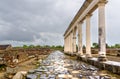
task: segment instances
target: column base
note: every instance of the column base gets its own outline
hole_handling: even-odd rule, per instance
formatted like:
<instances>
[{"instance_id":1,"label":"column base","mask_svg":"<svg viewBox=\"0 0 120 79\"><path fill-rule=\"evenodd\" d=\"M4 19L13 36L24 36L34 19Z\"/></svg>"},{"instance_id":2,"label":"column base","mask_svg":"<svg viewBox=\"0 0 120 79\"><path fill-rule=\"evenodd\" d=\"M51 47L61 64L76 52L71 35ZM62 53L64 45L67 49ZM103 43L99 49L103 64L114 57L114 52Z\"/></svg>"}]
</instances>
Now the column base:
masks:
<instances>
[{"instance_id":1,"label":"column base","mask_svg":"<svg viewBox=\"0 0 120 79\"><path fill-rule=\"evenodd\" d=\"M82 54L77 54L77 56L81 56L80 57L84 55Z\"/></svg>"},{"instance_id":2,"label":"column base","mask_svg":"<svg viewBox=\"0 0 120 79\"><path fill-rule=\"evenodd\" d=\"M71 56L75 56L75 54L73 53L68 54Z\"/></svg>"},{"instance_id":3,"label":"column base","mask_svg":"<svg viewBox=\"0 0 120 79\"><path fill-rule=\"evenodd\" d=\"M102 61L100 62L104 61L107 61L106 54L106 52L100 52L102 51L99 52L98 61Z\"/></svg>"},{"instance_id":4,"label":"column base","mask_svg":"<svg viewBox=\"0 0 120 79\"><path fill-rule=\"evenodd\" d=\"M103 61L107 61L107 58L104 56L100 56L99 58L98 56L98 61L105 62Z\"/></svg>"},{"instance_id":5,"label":"column base","mask_svg":"<svg viewBox=\"0 0 120 79\"><path fill-rule=\"evenodd\" d=\"M87 59L88 58L91 58L92 57L91 54L86 54Z\"/></svg>"},{"instance_id":6,"label":"column base","mask_svg":"<svg viewBox=\"0 0 120 79\"><path fill-rule=\"evenodd\" d=\"M77 56L83 56L83 52L79 52L78 51Z\"/></svg>"},{"instance_id":7,"label":"column base","mask_svg":"<svg viewBox=\"0 0 120 79\"><path fill-rule=\"evenodd\" d=\"M78 54L75 52L73 52L72 56L76 56Z\"/></svg>"}]
</instances>

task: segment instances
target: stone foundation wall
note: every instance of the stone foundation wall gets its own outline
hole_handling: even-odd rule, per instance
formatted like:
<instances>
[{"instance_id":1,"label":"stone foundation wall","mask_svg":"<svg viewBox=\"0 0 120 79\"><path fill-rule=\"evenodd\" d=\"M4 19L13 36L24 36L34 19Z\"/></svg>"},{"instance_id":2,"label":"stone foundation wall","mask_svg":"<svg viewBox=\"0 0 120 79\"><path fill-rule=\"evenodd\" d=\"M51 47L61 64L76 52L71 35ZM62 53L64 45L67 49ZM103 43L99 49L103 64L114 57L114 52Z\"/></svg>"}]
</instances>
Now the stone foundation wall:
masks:
<instances>
[{"instance_id":1,"label":"stone foundation wall","mask_svg":"<svg viewBox=\"0 0 120 79\"><path fill-rule=\"evenodd\" d=\"M102 70L107 70L115 74L119 74L120 76L120 64L114 64L114 60L113 63L107 63L107 61L105 62L100 62L96 60L92 60L91 58L88 59L83 57L79 57L79 60L83 61L97 67L98 68ZM118 63L119 63L119 62L118 61Z\"/></svg>"},{"instance_id":2,"label":"stone foundation wall","mask_svg":"<svg viewBox=\"0 0 120 79\"><path fill-rule=\"evenodd\" d=\"M115 74L116 74L120 75L120 63L118 62L112 61L112 63L107 63L110 61L100 62L96 59L98 58L87 58L83 56L83 57L78 56L76 55L78 60L85 62L97 67L98 68L102 70L107 70ZM71 54L65 53L66 55L73 56ZM118 64L113 64L116 63Z\"/></svg>"}]
</instances>

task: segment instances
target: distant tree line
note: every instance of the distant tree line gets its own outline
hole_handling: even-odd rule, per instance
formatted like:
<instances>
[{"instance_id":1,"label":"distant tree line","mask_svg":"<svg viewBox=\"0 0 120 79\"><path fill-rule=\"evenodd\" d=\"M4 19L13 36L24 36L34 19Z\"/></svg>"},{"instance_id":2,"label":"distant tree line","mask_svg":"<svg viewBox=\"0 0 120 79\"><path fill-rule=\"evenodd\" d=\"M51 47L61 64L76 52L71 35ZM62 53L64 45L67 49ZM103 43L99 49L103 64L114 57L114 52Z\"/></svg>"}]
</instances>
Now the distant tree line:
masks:
<instances>
[{"instance_id":1,"label":"distant tree line","mask_svg":"<svg viewBox=\"0 0 120 79\"><path fill-rule=\"evenodd\" d=\"M109 46L106 42L106 48L120 48L120 44L110 45ZM99 44L97 43L93 43L92 46L92 48L99 48Z\"/></svg>"},{"instance_id":2,"label":"distant tree line","mask_svg":"<svg viewBox=\"0 0 120 79\"><path fill-rule=\"evenodd\" d=\"M57 46L53 45L52 46L48 45L40 46L42 45L24 45L21 47L14 47L17 48L25 48L23 49L32 48L49 48L55 50L59 50L63 51L64 50L64 46L58 45ZM110 45L109 46L106 42L106 48L120 48L120 44ZM99 48L99 44L97 43L93 43L92 46L92 48ZM86 48L85 44L84 46L83 44L83 48ZM76 47L78 48L77 44Z\"/></svg>"},{"instance_id":3,"label":"distant tree line","mask_svg":"<svg viewBox=\"0 0 120 79\"><path fill-rule=\"evenodd\" d=\"M45 46L37 45L24 45L20 47L14 47L17 48L22 48L26 49L35 48L47 48L55 50L61 50L61 52L64 48L64 47L60 45L54 46L56 45L49 46L51 45L43 45Z\"/></svg>"}]
</instances>

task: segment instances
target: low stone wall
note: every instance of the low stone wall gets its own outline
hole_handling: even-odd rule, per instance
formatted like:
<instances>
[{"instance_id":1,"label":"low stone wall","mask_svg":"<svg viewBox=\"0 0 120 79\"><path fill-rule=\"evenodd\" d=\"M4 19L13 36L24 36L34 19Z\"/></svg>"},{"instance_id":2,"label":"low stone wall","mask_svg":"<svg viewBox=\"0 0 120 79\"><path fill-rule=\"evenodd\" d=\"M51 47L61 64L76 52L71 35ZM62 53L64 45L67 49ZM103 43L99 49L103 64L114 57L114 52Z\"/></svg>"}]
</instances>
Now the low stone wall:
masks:
<instances>
[{"instance_id":1,"label":"low stone wall","mask_svg":"<svg viewBox=\"0 0 120 79\"><path fill-rule=\"evenodd\" d=\"M98 68L102 70L107 70L115 74L116 74L120 75L120 62L111 61L99 62L97 58L87 58L84 56L78 56L76 55L78 60L85 62L97 67ZM66 55L73 56L73 54L67 53L65 53ZM74 53L74 55L75 55L75 54Z\"/></svg>"},{"instance_id":2,"label":"low stone wall","mask_svg":"<svg viewBox=\"0 0 120 79\"><path fill-rule=\"evenodd\" d=\"M120 62L110 61L100 62L96 59L98 58L88 58L88 59L85 57L78 57L78 59L85 62L97 67L98 68L102 70L107 70L115 74L119 74L120 76Z\"/></svg>"}]
</instances>

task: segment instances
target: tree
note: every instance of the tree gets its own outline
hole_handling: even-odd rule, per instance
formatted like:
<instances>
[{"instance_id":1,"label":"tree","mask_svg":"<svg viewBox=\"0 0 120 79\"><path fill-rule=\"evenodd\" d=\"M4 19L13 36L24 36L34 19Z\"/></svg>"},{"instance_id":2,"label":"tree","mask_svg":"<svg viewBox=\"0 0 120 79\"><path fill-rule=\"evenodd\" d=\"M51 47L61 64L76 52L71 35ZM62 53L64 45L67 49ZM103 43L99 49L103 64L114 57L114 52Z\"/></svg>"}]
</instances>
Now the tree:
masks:
<instances>
[{"instance_id":1,"label":"tree","mask_svg":"<svg viewBox=\"0 0 120 79\"><path fill-rule=\"evenodd\" d=\"M53 46L52 44L51 48L55 48L54 44Z\"/></svg>"},{"instance_id":2,"label":"tree","mask_svg":"<svg viewBox=\"0 0 120 79\"><path fill-rule=\"evenodd\" d=\"M28 46L27 45L23 45L23 48L28 48Z\"/></svg>"},{"instance_id":3,"label":"tree","mask_svg":"<svg viewBox=\"0 0 120 79\"><path fill-rule=\"evenodd\" d=\"M98 43L93 43L93 48L98 48L99 47Z\"/></svg>"},{"instance_id":4,"label":"tree","mask_svg":"<svg viewBox=\"0 0 120 79\"><path fill-rule=\"evenodd\" d=\"M87 48L85 47L87 46L83 45L83 49Z\"/></svg>"},{"instance_id":5,"label":"tree","mask_svg":"<svg viewBox=\"0 0 120 79\"><path fill-rule=\"evenodd\" d=\"M61 48L63 47L59 45L57 46L55 47L57 48Z\"/></svg>"},{"instance_id":6,"label":"tree","mask_svg":"<svg viewBox=\"0 0 120 79\"><path fill-rule=\"evenodd\" d=\"M106 42L106 48L110 48L110 47Z\"/></svg>"},{"instance_id":7,"label":"tree","mask_svg":"<svg viewBox=\"0 0 120 79\"><path fill-rule=\"evenodd\" d=\"M32 45L29 45L29 48L34 48L36 46Z\"/></svg>"},{"instance_id":8,"label":"tree","mask_svg":"<svg viewBox=\"0 0 120 79\"><path fill-rule=\"evenodd\" d=\"M39 48L42 46L38 45L35 47Z\"/></svg>"},{"instance_id":9,"label":"tree","mask_svg":"<svg viewBox=\"0 0 120 79\"><path fill-rule=\"evenodd\" d=\"M111 48L115 48L115 46L113 45L111 46L109 47Z\"/></svg>"},{"instance_id":10,"label":"tree","mask_svg":"<svg viewBox=\"0 0 120 79\"><path fill-rule=\"evenodd\" d=\"M120 48L120 44L115 44L115 48Z\"/></svg>"},{"instance_id":11,"label":"tree","mask_svg":"<svg viewBox=\"0 0 120 79\"><path fill-rule=\"evenodd\" d=\"M50 46L49 45L45 45L44 48L50 48Z\"/></svg>"}]
</instances>

